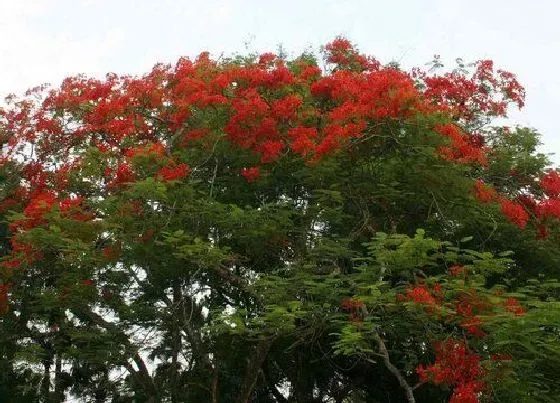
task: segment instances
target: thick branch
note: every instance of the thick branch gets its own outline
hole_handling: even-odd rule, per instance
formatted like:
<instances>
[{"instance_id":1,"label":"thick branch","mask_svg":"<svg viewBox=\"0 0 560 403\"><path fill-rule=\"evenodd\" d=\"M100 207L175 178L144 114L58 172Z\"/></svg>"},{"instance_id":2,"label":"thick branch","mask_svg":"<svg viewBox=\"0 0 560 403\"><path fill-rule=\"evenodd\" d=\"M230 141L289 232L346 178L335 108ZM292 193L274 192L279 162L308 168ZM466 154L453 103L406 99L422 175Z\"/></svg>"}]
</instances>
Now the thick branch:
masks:
<instances>
[{"instance_id":1,"label":"thick branch","mask_svg":"<svg viewBox=\"0 0 560 403\"><path fill-rule=\"evenodd\" d=\"M397 368L390 360L389 354L385 344L380 335L375 331L374 336L375 340L378 346L379 352L383 360L386 367L397 379L400 385L405 391L406 396L409 403L415 403L415 400L412 387L408 383L404 377Z\"/></svg>"},{"instance_id":2,"label":"thick branch","mask_svg":"<svg viewBox=\"0 0 560 403\"><path fill-rule=\"evenodd\" d=\"M241 389L238 401L240 403L248 403L250 398L263 364L274 341L274 337L262 337L260 340L255 349L248 360L247 368L244 380Z\"/></svg>"}]
</instances>

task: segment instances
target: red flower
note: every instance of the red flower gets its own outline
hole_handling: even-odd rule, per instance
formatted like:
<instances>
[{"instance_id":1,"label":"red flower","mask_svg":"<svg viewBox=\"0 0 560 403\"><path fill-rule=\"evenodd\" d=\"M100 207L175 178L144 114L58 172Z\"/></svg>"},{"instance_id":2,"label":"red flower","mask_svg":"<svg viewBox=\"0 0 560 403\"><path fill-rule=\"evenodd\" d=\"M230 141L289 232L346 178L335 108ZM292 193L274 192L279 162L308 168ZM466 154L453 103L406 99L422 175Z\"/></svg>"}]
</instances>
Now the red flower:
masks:
<instances>
[{"instance_id":1,"label":"red flower","mask_svg":"<svg viewBox=\"0 0 560 403\"><path fill-rule=\"evenodd\" d=\"M257 151L261 152L262 154L261 158L261 162L266 163L273 161L278 159L284 147L284 143L281 141L267 141L258 147L257 146Z\"/></svg>"},{"instance_id":2,"label":"red flower","mask_svg":"<svg viewBox=\"0 0 560 403\"><path fill-rule=\"evenodd\" d=\"M102 249L102 255L107 259L112 261L116 260L120 257L121 253L121 247L120 242L116 244L111 246L107 246Z\"/></svg>"},{"instance_id":3,"label":"red flower","mask_svg":"<svg viewBox=\"0 0 560 403\"><path fill-rule=\"evenodd\" d=\"M418 304L432 305L436 305L436 300L425 286L417 286L406 291L405 300L411 301Z\"/></svg>"},{"instance_id":4,"label":"red flower","mask_svg":"<svg viewBox=\"0 0 560 403\"><path fill-rule=\"evenodd\" d=\"M264 53L259 56L259 60L258 61L259 65L267 66L271 64L276 59L276 55L272 53Z\"/></svg>"},{"instance_id":5,"label":"red flower","mask_svg":"<svg viewBox=\"0 0 560 403\"><path fill-rule=\"evenodd\" d=\"M464 272L464 266L460 265L457 264L452 266L448 269L448 273L453 277L457 277L463 274Z\"/></svg>"},{"instance_id":6,"label":"red flower","mask_svg":"<svg viewBox=\"0 0 560 403\"><path fill-rule=\"evenodd\" d=\"M477 180L474 185L473 189L473 193L476 199L483 203L489 203L495 200L497 195L496 191L488 185L484 184L481 180Z\"/></svg>"},{"instance_id":7,"label":"red flower","mask_svg":"<svg viewBox=\"0 0 560 403\"><path fill-rule=\"evenodd\" d=\"M91 214L86 214L82 212L81 205L83 201L83 196L78 196L80 197L62 199L59 203L61 214L63 217L67 217L79 221L85 221L91 218Z\"/></svg>"},{"instance_id":8,"label":"red flower","mask_svg":"<svg viewBox=\"0 0 560 403\"><path fill-rule=\"evenodd\" d=\"M164 181L171 181L181 179L187 176L190 171L190 167L187 165L182 163L173 167L169 167L169 166L161 168L156 176Z\"/></svg>"},{"instance_id":9,"label":"red flower","mask_svg":"<svg viewBox=\"0 0 560 403\"><path fill-rule=\"evenodd\" d=\"M132 169L128 164L124 163L120 163L117 167L116 172L116 176L112 181L107 184L108 187L113 187L129 183L134 182L136 178L136 176ZM105 171L110 174L110 169Z\"/></svg>"},{"instance_id":10,"label":"red flower","mask_svg":"<svg viewBox=\"0 0 560 403\"><path fill-rule=\"evenodd\" d=\"M360 299L347 298L343 300L341 305L341 309L345 311L349 312L348 319L353 322L361 322L363 319L363 310L365 307L365 305Z\"/></svg>"},{"instance_id":11,"label":"red flower","mask_svg":"<svg viewBox=\"0 0 560 403\"><path fill-rule=\"evenodd\" d=\"M281 119L286 119L286 120L294 118L296 115L297 110L302 104L301 98L295 95L289 95L273 103L272 110L276 118Z\"/></svg>"},{"instance_id":12,"label":"red flower","mask_svg":"<svg viewBox=\"0 0 560 403\"><path fill-rule=\"evenodd\" d=\"M6 283L4 284L0 284L0 313L4 313L8 312L9 306L9 300L8 293L12 285L13 284Z\"/></svg>"},{"instance_id":13,"label":"red flower","mask_svg":"<svg viewBox=\"0 0 560 403\"><path fill-rule=\"evenodd\" d=\"M543 201L535 207L535 211L537 216L544 218L560 218L560 199L548 199Z\"/></svg>"},{"instance_id":14,"label":"red flower","mask_svg":"<svg viewBox=\"0 0 560 403\"><path fill-rule=\"evenodd\" d=\"M512 313L516 315L517 316L521 316L525 314L526 313L525 309L521 306L519 302L516 298L511 297L506 299L507 300L503 303L507 311Z\"/></svg>"},{"instance_id":15,"label":"red flower","mask_svg":"<svg viewBox=\"0 0 560 403\"><path fill-rule=\"evenodd\" d=\"M455 398L455 402L460 402L463 400L456 400L462 397L471 398L482 390L484 386L480 379L484 376L484 371L481 365L479 355L471 352L468 347L463 341L453 339L449 339L442 343L439 343L435 346L436 358L434 363L427 366L419 365L416 370L422 383L430 380L437 385L444 384L455 387L457 397Z\"/></svg>"},{"instance_id":16,"label":"red flower","mask_svg":"<svg viewBox=\"0 0 560 403\"><path fill-rule=\"evenodd\" d=\"M552 198L558 198L560 195L560 175L557 171L549 170L546 174L541 177L540 184L543 189L548 196Z\"/></svg>"},{"instance_id":17,"label":"red flower","mask_svg":"<svg viewBox=\"0 0 560 403\"><path fill-rule=\"evenodd\" d=\"M165 147L162 143L158 142L147 145L137 147L126 150L125 155L130 158L133 158L138 156L147 157L153 156L156 157L162 157L165 153Z\"/></svg>"},{"instance_id":18,"label":"red flower","mask_svg":"<svg viewBox=\"0 0 560 403\"><path fill-rule=\"evenodd\" d=\"M256 167L244 168L242 169L241 174L249 183L255 182L260 176L260 171L259 167L254 166Z\"/></svg>"},{"instance_id":19,"label":"red flower","mask_svg":"<svg viewBox=\"0 0 560 403\"><path fill-rule=\"evenodd\" d=\"M448 160L454 161L461 164L478 163L486 166L487 160L482 148L472 144L470 141L468 136L459 129L456 125L450 123L443 125L436 125L434 128L435 131L445 137L450 139L451 143L449 146L441 146L438 148L438 152L441 157Z\"/></svg>"},{"instance_id":20,"label":"red flower","mask_svg":"<svg viewBox=\"0 0 560 403\"><path fill-rule=\"evenodd\" d=\"M507 199L503 198L500 201L502 213L504 214L509 221L517 225L520 229L524 229L529 219L529 215L525 210L519 203L513 202Z\"/></svg>"},{"instance_id":21,"label":"red flower","mask_svg":"<svg viewBox=\"0 0 560 403\"><path fill-rule=\"evenodd\" d=\"M469 382L465 383L461 383L454 389L453 394L448 403L479 403L479 399L480 391L483 389L484 385L482 382Z\"/></svg>"},{"instance_id":22,"label":"red flower","mask_svg":"<svg viewBox=\"0 0 560 403\"><path fill-rule=\"evenodd\" d=\"M463 321L459 324L466 332L472 335L477 337L481 337L485 336L485 334L480 327L483 323L481 318L477 316L474 316L474 317L467 319Z\"/></svg>"}]
</instances>

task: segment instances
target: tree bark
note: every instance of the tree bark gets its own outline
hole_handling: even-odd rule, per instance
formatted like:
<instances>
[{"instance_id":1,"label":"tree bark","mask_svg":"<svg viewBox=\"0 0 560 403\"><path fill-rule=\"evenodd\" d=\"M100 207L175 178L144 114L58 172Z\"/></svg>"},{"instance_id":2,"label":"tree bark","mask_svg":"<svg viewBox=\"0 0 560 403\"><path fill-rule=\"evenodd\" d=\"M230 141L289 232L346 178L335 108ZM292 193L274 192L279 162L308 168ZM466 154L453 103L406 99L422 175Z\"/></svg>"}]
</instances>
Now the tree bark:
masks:
<instances>
[{"instance_id":1,"label":"tree bark","mask_svg":"<svg viewBox=\"0 0 560 403\"><path fill-rule=\"evenodd\" d=\"M250 357L248 361L247 369L245 375L241 388L238 401L240 403L247 403L250 398L263 364L274 341L275 337L262 337Z\"/></svg>"},{"instance_id":2,"label":"tree bark","mask_svg":"<svg viewBox=\"0 0 560 403\"><path fill-rule=\"evenodd\" d=\"M383 359L384 363L386 367L397 379L401 387L404 389L407 400L410 403L415 403L415 398L413 392L413 388L411 387L395 365L390 361L390 357L388 351L384 342L379 334L375 331L374 337L378 346L379 352Z\"/></svg>"}]
</instances>

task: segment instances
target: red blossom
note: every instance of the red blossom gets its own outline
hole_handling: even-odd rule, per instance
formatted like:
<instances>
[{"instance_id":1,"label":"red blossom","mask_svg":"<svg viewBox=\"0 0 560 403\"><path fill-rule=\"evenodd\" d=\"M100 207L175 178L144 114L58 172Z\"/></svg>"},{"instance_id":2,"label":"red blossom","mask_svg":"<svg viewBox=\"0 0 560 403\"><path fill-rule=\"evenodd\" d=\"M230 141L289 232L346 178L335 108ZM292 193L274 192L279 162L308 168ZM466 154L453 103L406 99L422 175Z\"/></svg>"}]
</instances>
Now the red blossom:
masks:
<instances>
[{"instance_id":1,"label":"red blossom","mask_svg":"<svg viewBox=\"0 0 560 403\"><path fill-rule=\"evenodd\" d=\"M517 299L512 297L508 297L504 303L505 308L508 312L512 313L517 316L521 316L525 314L526 312Z\"/></svg>"},{"instance_id":2,"label":"red blossom","mask_svg":"<svg viewBox=\"0 0 560 403\"><path fill-rule=\"evenodd\" d=\"M473 193L476 199L483 203L489 203L495 200L497 196L495 189L488 185L484 184L484 182L477 180L474 185L473 189Z\"/></svg>"},{"instance_id":3,"label":"red blossom","mask_svg":"<svg viewBox=\"0 0 560 403\"><path fill-rule=\"evenodd\" d=\"M9 300L8 293L10 290L12 286L12 284L8 283L3 283L5 284L0 284L0 313L7 313L9 309Z\"/></svg>"},{"instance_id":4,"label":"red blossom","mask_svg":"<svg viewBox=\"0 0 560 403\"><path fill-rule=\"evenodd\" d=\"M452 266L448 269L449 276L450 275L453 277L457 277L461 276L464 272L464 266L462 265L457 264Z\"/></svg>"},{"instance_id":5,"label":"red blossom","mask_svg":"<svg viewBox=\"0 0 560 403\"><path fill-rule=\"evenodd\" d=\"M426 286L416 286L416 287L408 289L404 295L404 299L419 304L432 305L436 305L436 300L430 292Z\"/></svg>"},{"instance_id":6,"label":"red blossom","mask_svg":"<svg viewBox=\"0 0 560 403\"><path fill-rule=\"evenodd\" d=\"M119 163L116 169L116 174L114 179L106 185L110 188L128 184L136 180L136 175L128 163Z\"/></svg>"},{"instance_id":7,"label":"red blossom","mask_svg":"<svg viewBox=\"0 0 560 403\"><path fill-rule=\"evenodd\" d=\"M484 331L480 328L483 322L481 318L477 316L474 316L471 318L466 319L459 323L460 326L468 333L474 336L478 337L482 337L486 335Z\"/></svg>"},{"instance_id":8,"label":"red blossom","mask_svg":"<svg viewBox=\"0 0 560 403\"><path fill-rule=\"evenodd\" d=\"M464 164L474 163L478 163L482 165L486 165L487 159L482 148L472 144L471 143L468 136L459 129L456 125L450 123L443 125L435 125L434 130L443 136L449 139L451 144L448 146L440 146L438 149L439 154L445 159Z\"/></svg>"},{"instance_id":9,"label":"red blossom","mask_svg":"<svg viewBox=\"0 0 560 403\"><path fill-rule=\"evenodd\" d=\"M535 210L537 216L543 218L560 218L560 199L546 199L536 205Z\"/></svg>"},{"instance_id":10,"label":"red blossom","mask_svg":"<svg viewBox=\"0 0 560 403\"><path fill-rule=\"evenodd\" d=\"M353 322L361 322L363 319L363 312L365 308L365 304L361 300L353 298L347 298L342 301L341 308L342 310L348 312L348 319Z\"/></svg>"},{"instance_id":11,"label":"red blossom","mask_svg":"<svg viewBox=\"0 0 560 403\"><path fill-rule=\"evenodd\" d=\"M521 229L525 228L529 219L529 215L528 214L521 204L517 203L503 197L500 201L501 206L501 210L504 215L508 220L516 225Z\"/></svg>"},{"instance_id":12,"label":"red blossom","mask_svg":"<svg viewBox=\"0 0 560 403\"><path fill-rule=\"evenodd\" d=\"M436 354L436 358L434 363L427 366L423 365L419 365L416 370L419 377L422 382L430 381L437 385L444 384L454 388L452 400L457 403L462 402L479 402L478 396L485 386L482 380L485 372L482 368L479 355L470 351L467 345L462 341L454 339L449 339L444 342L436 344L435 348Z\"/></svg>"},{"instance_id":13,"label":"red blossom","mask_svg":"<svg viewBox=\"0 0 560 403\"><path fill-rule=\"evenodd\" d=\"M190 172L190 167L183 163L173 166L168 166L161 168L156 176L164 181L171 181L181 179L187 176Z\"/></svg>"},{"instance_id":14,"label":"red blossom","mask_svg":"<svg viewBox=\"0 0 560 403\"><path fill-rule=\"evenodd\" d=\"M552 198L558 198L560 195L560 175L557 171L553 170L548 170L545 175L541 176L540 184L543 189L548 196Z\"/></svg>"},{"instance_id":15,"label":"red blossom","mask_svg":"<svg viewBox=\"0 0 560 403\"><path fill-rule=\"evenodd\" d=\"M248 168L243 168L241 171L241 175L250 183L255 182L260 176L260 171L259 167L250 167Z\"/></svg>"},{"instance_id":16,"label":"red blossom","mask_svg":"<svg viewBox=\"0 0 560 403\"><path fill-rule=\"evenodd\" d=\"M454 390L451 398L448 403L478 403L480 402L479 398L481 390L484 388L484 384L481 382L468 382L459 384Z\"/></svg>"},{"instance_id":17,"label":"red blossom","mask_svg":"<svg viewBox=\"0 0 560 403\"><path fill-rule=\"evenodd\" d=\"M104 247L102 250L102 255L107 259L112 261L116 260L120 257L121 253L121 247L120 243L117 243L117 244Z\"/></svg>"}]
</instances>

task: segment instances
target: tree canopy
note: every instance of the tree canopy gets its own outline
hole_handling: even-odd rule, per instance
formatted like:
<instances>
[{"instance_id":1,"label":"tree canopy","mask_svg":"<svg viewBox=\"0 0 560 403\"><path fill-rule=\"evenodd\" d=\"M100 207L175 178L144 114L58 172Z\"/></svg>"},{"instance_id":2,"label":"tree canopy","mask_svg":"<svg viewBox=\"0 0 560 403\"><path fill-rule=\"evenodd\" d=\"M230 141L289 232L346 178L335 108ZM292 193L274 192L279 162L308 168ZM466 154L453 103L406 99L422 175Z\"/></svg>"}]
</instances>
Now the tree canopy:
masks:
<instances>
[{"instance_id":1,"label":"tree canopy","mask_svg":"<svg viewBox=\"0 0 560 403\"><path fill-rule=\"evenodd\" d=\"M322 60L309 52L293 59L270 53L213 60L207 53L169 65L159 64L144 76L69 77L57 88L37 87L21 97L9 96L0 114L0 395L11 401L172 402L301 403L420 402L554 402L560 392L560 302L560 175L537 150L540 135L532 128L503 126L509 106L523 107L525 92L514 75L485 60L443 72L437 58L430 70L406 70L361 54L348 40L339 37L322 48Z\"/></svg>"}]
</instances>

